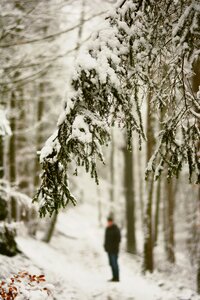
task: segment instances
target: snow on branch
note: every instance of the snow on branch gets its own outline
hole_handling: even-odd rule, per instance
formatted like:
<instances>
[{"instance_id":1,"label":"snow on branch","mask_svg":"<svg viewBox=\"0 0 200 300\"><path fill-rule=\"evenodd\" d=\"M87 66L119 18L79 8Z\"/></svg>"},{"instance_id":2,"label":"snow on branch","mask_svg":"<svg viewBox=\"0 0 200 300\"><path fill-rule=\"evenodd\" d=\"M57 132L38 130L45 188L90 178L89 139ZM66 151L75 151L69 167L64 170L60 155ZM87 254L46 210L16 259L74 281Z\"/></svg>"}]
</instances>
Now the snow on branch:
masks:
<instances>
[{"instance_id":1,"label":"snow on branch","mask_svg":"<svg viewBox=\"0 0 200 300\"><path fill-rule=\"evenodd\" d=\"M199 161L197 157L198 149L199 132L196 125L199 112L194 113L193 107L196 100L196 95L191 89L193 65L199 54L199 43L197 27L200 11L199 6L196 2L191 0L184 4L176 1L152 1L128 0L122 2L120 6L110 13L100 28L80 54L77 60L75 71L71 81L71 91L66 99L64 110L59 118L57 131L48 141L41 153L41 162L43 167L42 182L34 200L40 201L40 214L52 213L67 205L69 201L76 202L69 189L67 171L72 160L78 166L82 165L98 181L96 166L96 159L98 158L103 161L101 146L108 143L110 136L110 127L118 121L127 131L128 146L130 148L133 130L138 133L140 144L142 139L146 139L141 111L143 102L150 101L151 114L155 114L162 120L161 124L162 130L158 136L156 153L151 160L154 166L149 169L156 173L156 177L160 176L163 170L167 168L169 177L174 174L178 176L184 162L188 162L190 178L194 172L199 183L200 179L200 170ZM180 145L175 141L181 140Z\"/></svg>"}]
</instances>

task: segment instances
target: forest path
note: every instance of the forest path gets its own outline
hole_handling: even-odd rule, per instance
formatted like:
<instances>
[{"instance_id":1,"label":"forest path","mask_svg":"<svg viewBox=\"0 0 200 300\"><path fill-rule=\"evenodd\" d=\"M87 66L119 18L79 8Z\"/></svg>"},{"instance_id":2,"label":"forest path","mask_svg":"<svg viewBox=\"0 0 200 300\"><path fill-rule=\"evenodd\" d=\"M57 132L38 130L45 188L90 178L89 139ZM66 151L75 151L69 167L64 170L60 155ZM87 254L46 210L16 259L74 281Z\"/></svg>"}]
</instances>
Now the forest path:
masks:
<instances>
[{"instance_id":1,"label":"forest path","mask_svg":"<svg viewBox=\"0 0 200 300\"><path fill-rule=\"evenodd\" d=\"M23 251L31 260L36 265L43 270L46 275L48 280L55 285L55 300L90 300L94 299L101 300L174 300L176 299L160 289L157 284L149 280L140 274L140 268L131 256L124 253L120 253L120 259L119 259L121 279L120 283L113 283L107 282L111 274L106 255L103 248L103 241L104 229L99 227L97 223L97 219L93 207L82 205L60 214L58 220L54 237L49 245L33 239L18 238L18 243Z\"/></svg>"}]
</instances>

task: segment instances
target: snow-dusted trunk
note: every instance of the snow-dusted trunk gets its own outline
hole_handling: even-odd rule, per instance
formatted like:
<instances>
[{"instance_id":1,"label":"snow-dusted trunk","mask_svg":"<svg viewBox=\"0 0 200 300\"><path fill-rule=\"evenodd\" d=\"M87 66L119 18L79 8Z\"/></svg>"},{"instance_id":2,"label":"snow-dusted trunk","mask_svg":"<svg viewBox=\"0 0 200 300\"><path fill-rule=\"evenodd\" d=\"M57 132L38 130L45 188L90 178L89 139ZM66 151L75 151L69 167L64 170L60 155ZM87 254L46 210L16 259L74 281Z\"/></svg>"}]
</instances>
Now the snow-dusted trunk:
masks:
<instances>
[{"instance_id":1,"label":"snow-dusted trunk","mask_svg":"<svg viewBox=\"0 0 200 300\"><path fill-rule=\"evenodd\" d=\"M197 263L197 291L199 295L200 293L200 253L199 255L200 249L198 249L197 256L198 256ZM199 205L198 206L200 212L200 188L199 186L198 197L198 201ZM200 233L199 232L200 230L198 229L198 241L200 241L200 235L199 237Z\"/></svg>"},{"instance_id":2,"label":"snow-dusted trunk","mask_svg":"<svg viewBox=\"0 0 200 300\"><path fill-rule=\"evenodd\" d=\"M148 271L153 272L154 265L153 258L153 244L152 223L152 213L153 193L154 183L153 174L150 174L146 183L146 200L144 212L144 251L143 272ZM147 162L149 161L153 153L155 142L153 130L153 118L151 110L151 101L152 95L150 91L149 92L147 96L147 151Z\"/></svg>"},{"instance_id":3,"label":"snow-dusted trunk","mask_svg":"<svg viewBox=\"0 0 200 300\"><path fill-rule=\"evenodd\" d=\"M102 213L103 209L102 208L101 195L101 191L98 185L97 187L98 202L98 218L99 226L102 226Z\"/></svg>"},{"instance_id":4,"label":"snow-dusted trunk","mask_svg":"<svg viewBox=\"0 0 200 300\"><path fill-rule=\"evenodd\" d=\"M139 195L139 199L141 215L141 222L143 226L144 216L144 193L143 188L144 179L142 175L143 169L142 156L143 154L141 150L137 147L137 155L136 159L138 163L137 162L138 168L138 183Z\"/></svg>"},{"instance_id":5,"label":"snow-dusted trunk","mask_svg":"<svg viewBox=\"0 0 200 300\"><path fill-rule=\"evenodd\" d=\"M20 190L21 188L24 193L30 193L30 186L29 184L30 180L30 176L27 174L31 174L30 169L30 161L27 157L28 148L27 145L27 131L26 133L27 126L27 117L26 113L27 107L27 103L25 99L26 95L25 89L23 87L19 87L18 90L17 106L18 108L17 115L18 113L18 118L16 126L16 132L17 130L16 139L16 148L18 160L17 161L17 167L19 182ZM31 119L28 119L29 123Z\"/></svg>"},{"instance_id":6,"label":"snow-dusted trunk","mask_svg":"<svg viewBox=\"0 0 200 300\"><path fill-rule=\"evenodd\" d=\"M144 216L144 252L143 271L148 271L153 272L154 267L153 256L153 244L152 225L152 209L153 195L153 191L154 183L153 176L151 175L146 184L146 191L147 195L146 196L146 200Z\"/></svg>"},{"instance_id":7,"label":"snow-dusted trunk","mask_svg":"<svg viewBox=\"0 0 200 300\"><path fill-rule=\"evenodd\" d=\"M80 19L80 24L78 30L78 36L76 50L76 54L77 54L81 46L82 39L84 26L85 12L85 0L82 0L81 6Z\"/></svg>"},{"instance_id":8,"label":"snow-dusted trunk","mask_svg":"<svg viewBox=\"0 0 200 300\"><path fill-rule=\"evenodd\" d=\"M49 243L51 239L52 238L56 223L58 214L55 211L51 217L47 230L43 239L44 242Z\"/></svg>"},{"instance_id":9,"label":"snow-dusted trunk","mask_svg":"<svg viewBox=\"0 0 200 300\"><path fill-rule=\"evenodd\" d=\"M154 227L154 246L158 245L157 244L158 237L159 231L159 225L160 211L161 195L161 177L159 177L156 189L156 199L155 210Z\"/></svg>"},{"instance_id":10,"label":"snow-dusted trunk","mask_svg":"<svg viewBox=\"0 0 200 300\"><path fill-rule=\"evenodd\" d=\"M14 92L12 92L10 102L11 117L10 120L10 126L12 133L11 137L10 135L9 146L9 178L12 186L13 185L14 185L16 181L16 114L17 102L16 96ZM11 218L16 221L17 219L17 206L16 199L13 198L15 197L11 197Z\"/></svg>"},{"instance_id":11,"label":"snow-dusted trunk","mask_svg":"<svg viewBox=\"0 0 200 300\"><path fill-rule=\"evenodd\" d=\"M16 96L14 92L13 92L11 96L10 105L11 114L10 121L10 126L12 131L12 135L10 136L9 147L9 178L11 183L14 183L16 180L16 115L15 117L16 111Z\"/></svg>"},{"instance_id":12,"label":"snow-dusted trunk","mask_svg":"<svg viewBox=\"0 0 200 300\"><path fill-rule=\"evenodd\" d=\"M43 127L41 121L44 113L45 105L45 99L44 95L45 89L45 83L41 82L39 88L40 95L39 96L37 107L37 121L39 124L38 129L36 133L36 147L37 151L40 150L43 140L42 136L43 132ZM40 169L40 165L38 159L38 158L36 155L35 161L34 180L34 186L37 188L40 182L40 176L39 178Z\"/></svg>"},{"instance_id":13,"label":"snow-dusted trunk","mask_svg":"<svg viewBox=\"0 0 200 300\"><path fill-rule=\"evenodd\" d=\"M110 162L110 195L111 207L112 211L114 208L115 192L114 190L115 186L115 176L114 178L115 172L115 163L114 165L115 159L115 148L114 133L112 129L112 141L111 145Z\"/></svg>"},{"instance_id":14,"label":"snow-dusted trunk","mask_svg":"<svg viewBox=\"0 0 200 300\"><path fill-rule=\"evenodd\" d=\"M192 88L195 94L196 93L199 91L200 85L200 57L194 62L193 66L194 76L192 78Z\"/></svg>"},{"instance_id":15,"label":"snow-dusted trunk","mask_svg":"<svg viewBox=\"0 0 200 300\"><path fill-rule=\"evenodd\" d=\"M134 254L136 253L136 245L135 224L135 201L134 180L133 159L133 154L126 148L124 148L124 159L125 163L124 176L124 185L125 189L126 205L126 214L127 234L127 251Z\"/></svg>"},{"instance_id":16,"label":"snow-dusted trunk","mask_svg":"<svg viewBox=\"0 0 200 300\"><path fill-rule=\"evenodd\" d=\"M162 178L161 175L158 179L157 185L156 188L156 193L155 197L156 197L155 201L156 201L155 205L154 220L154 246L158 245L157 244L158 236L159 232L159 228L160 210L160 205L162 200L161 197L162 182ZM160 115L159 129L161 132L163 125L163 121L164 115L166 111L166 108L162 107L162 108L159 113Z\"/></svg>"},{"instance_id":17,"label":"snow-dusted trunk","mask_svg":"<svg viewBox=\"0 0 200 300\"><path fill-rule=\"evenodd\" d=\"M169 182L167 178L165 185L166 189L166 218L167 222L166 231L166 251L167 259L170 263L174 263L175 261L175 248L174 229L174 212L175 196L174 181L171 179Z\"/></svg>"},{"instance_id":18,"label":"snow-dusted trunk","mask_svg":"<svg viewBox=\"0 0 200 300\"><path fill-rule=\"evenodd\" d=\"M192 82L192 88L195 95L196 96L200 89L200 56L193 65L194 77L193 75ZM198 250L197 259L197 290L200 295L200 255ZM200 214L200 185L199 188L198 194L198 198L199 206L198 204L199 212ZM198 157L200 157L200 140L196 142L199 144L197 145L198 153ZM200 241L200 230L198 227L197 232L198 237L197 240ZM200 114L200 110L196 108L196 110L195 108L196 113ZM198 127L200 130L200 120L198 123Z\"/></svg>"},{"instance_id":19,"label":"snow-dusted trunk","mask_svg":"<svg viewBox=\"0 0 200 300\"><path fill-rule=\"evenodd\" d=\"M0 134L0 178L1 180L4 176L4 145L3 138Z\"/></svg>"}]
</instances>

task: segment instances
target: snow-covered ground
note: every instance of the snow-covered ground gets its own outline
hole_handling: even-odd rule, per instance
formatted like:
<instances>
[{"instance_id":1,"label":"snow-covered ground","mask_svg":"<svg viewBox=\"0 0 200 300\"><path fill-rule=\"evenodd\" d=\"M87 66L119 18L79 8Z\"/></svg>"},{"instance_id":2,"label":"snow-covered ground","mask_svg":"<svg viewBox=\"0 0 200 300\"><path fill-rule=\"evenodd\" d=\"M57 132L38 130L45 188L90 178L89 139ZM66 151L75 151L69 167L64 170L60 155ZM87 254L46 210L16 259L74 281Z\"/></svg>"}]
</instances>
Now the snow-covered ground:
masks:
<instances>
[{"instance_id":1,"label":"snow-covered ground","mask_svg":"<svg viewBox=\"0 0 200 300\"><path fill-rule=\"evenodd\" d=\"M128 254L121 250L119 260L121 281L112 283L107 281L111 277L111 273L106 254L103 249L104 228L99 226L96 210L90 205L81 204L74 208L70 208L64 213L60 214L58 220L54 236L50 244L46 244L38 240L25 237L18 237L17 241L24 254L11 258L0 256L0 277L3 279L10 276L12 272L24 271L25 270L38 274L44 273L48 282L53 284L55 288L54 295L54 300L88 300L92 299L103 300L190 300L199 300L200 298L193 289L195 287L191 283L191 275L186 272L173 272L166 274L156 272L152 275L143 276L141 272L141 258Z\"/></svg>"}]
</instances>

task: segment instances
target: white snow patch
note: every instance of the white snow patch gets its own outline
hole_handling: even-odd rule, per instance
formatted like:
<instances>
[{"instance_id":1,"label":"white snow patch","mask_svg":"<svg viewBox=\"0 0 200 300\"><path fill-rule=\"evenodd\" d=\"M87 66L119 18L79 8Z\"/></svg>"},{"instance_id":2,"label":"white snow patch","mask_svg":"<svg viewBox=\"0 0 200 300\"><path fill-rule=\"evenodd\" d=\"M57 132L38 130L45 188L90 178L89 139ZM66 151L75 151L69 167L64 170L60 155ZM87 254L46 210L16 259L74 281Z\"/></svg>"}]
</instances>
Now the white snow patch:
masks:
<instances>
[{"instance_id":1,"label":"white snow patch","mask_svg":"<svg viewBox=\"0 0 200 300\"><path fill-rule=\"evenodd\" d=\"M55 148L56 153L58 153L60 149L60 144L57 137L58 135L58 130L56 130L48 139L45 143L45 144L40 153L40 162L43 162L44 159L51 154L52 154L52 153Z\"/></svg>"},{"instance_id":2,"label":"white snow patch","mask_svg":"<svg viewBox=\"0 0 200 300\"><path fill-rule=\"evenodd\" d=\"M9 123L9 121L7 119L5 110L1 109L0 110L0 136L10 135L12 134L11 129Z\"/></svg>"}]
</instances>

